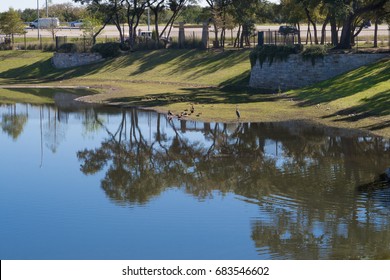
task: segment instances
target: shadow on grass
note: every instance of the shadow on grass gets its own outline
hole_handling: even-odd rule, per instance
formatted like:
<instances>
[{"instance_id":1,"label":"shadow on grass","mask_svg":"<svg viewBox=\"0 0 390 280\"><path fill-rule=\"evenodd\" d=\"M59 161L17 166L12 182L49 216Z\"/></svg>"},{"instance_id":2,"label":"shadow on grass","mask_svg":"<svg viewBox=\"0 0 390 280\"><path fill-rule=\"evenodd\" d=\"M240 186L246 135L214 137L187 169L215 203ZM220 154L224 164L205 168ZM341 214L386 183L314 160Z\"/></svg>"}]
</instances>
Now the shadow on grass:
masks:
<instances>
[{"instance_id":1,"label":"shadow on grass","mask_svg":"<svg viewBox=\"0 0 390 280\"><path fill-rule=\"evenodd\" d=\"M338 119L337 121L346 121L353 122L358 121L367 117L374 116L384 116L390 114L390 88L386 90L378 93L371 97L362 99L360 102L360 104L346 109L340 110L330 115L325 116L324 118L329 118L339 116L345 116Z\"/></svg>"},{"instance_id":2,"label":"shadow on grass","mask_svg":"<svg viewBox=\"0 0 390 280\"><path fill-rule=\"evenodd\" d=\"M332 79L319 83L312 87L301 90L297 90L296 97L302 101L298 104L301 106L311 106L315 104L331 102L332 101L354 95L374 87L379 84L390 80L390 60L382 60L381 62L361 67L355 70ZM370 105L378 106L376 101L372 101Z\"/></svg>"},{"instance_id":3,"label":"shadow on grass","mask_svg":"<svg viewBox=\"0 0 390 280\"><path fill-rule=\"evenodd\" d=\"M227 51L219 53L195 50L172 50L162 49L164 50L146 51L138 51L115 59L115 63L110 64L103 70L113 72L128 67L134 64L138 65L136 69L128 75L137 75L146 73L153 70L160 65L165 65L169 69L168 75L184 75L187 72L191 73L191 77L195 79L202 76L211 74L221 70L230 68L234 70L233 66L247 59L249 65L249 53L247 50L241 51Z\"/></svg>"},{"instance_id":4,"label":"shadow on grass","mask_svg":"<svg viewBox=\"0 0 390 280\"><path fill-rule=\"evenodd\" d=\"M140 51L132 53L100 63L65 69L57 69L52 66L51 59L41 60L28 65L7 70L0 73L0 79L4 79L7 84L26 83L42 83L85 76L102 72L113 72L122 70L134 64L138 65L128 69L129 73L123 75L124 79L131 76L145 73L145 80L149 79L147 73L159 66L164 65L168 68L167 79L172 75L183 75L187 74L194 78L211 74L221 70L228 69L234 72L234 65L241 62L246 59L249 55L247 51L228 51L220 53L216 53L196 50L167 50L148 51ZM11 57L18 54L12 53Z\"/></svg>"},{"instance_id":5,"label":"shadow on grass","mask_svg":"<svg viewBox=\"0 0 390 280\"><path fill-rule=\"evenodd\" d=\"M227 51L218 53L208 52L205 54L201 52L197 51L191 51L189 52L185 52L180 56L178 58L178 63L176 67L169 73L172 75L177 75L183 72L195 70L191 77L196 78L201 76L208 75L224 69L230 68L234 69L233 67L239 63L246 59L249 65L249 51Z\"/></svg>"},{"instance_id":6,"label":"shadow on grass","mask_svg":"<svg viewBox=\"0 0 390 280\"><path fill-rule=\"evenodd\" d=\"M109 64L109 61L97 64L86 65L82 67L69 68L65 69L57 69L53 67L51 63L51 59L45 59L25 66L14 68L4 71L0 73L0 79L6 80L6 84L15 84L38 83L44 83L74 78L86 75L93 74L97 72L102 68Z\"/></svg>"},{"instance_id":7,"label":"shadow on grass","mask_svg":"<svg viewBox=\"0 0 390 280\"><path fill-rule=\"evenodd\" d=\"M373 125L371 125L364 127L365 129L373 131L385 129L390 127L390 121L386 121Z\"/></svg>"},{"instance_id":8,"label":"shadow on grass","mask_svg":"<svg viewBox=\"0 0 390 280\"><path fill-rule=\"evenodd\" d=\"M264 94L264 92L257 89L253 89L248 87L230 86L232 87L211 88L213 87L191 88L179 88L184 93L177 93L173 94L168 92L155 94L153 93L141 96L114 98L106 100L113 103L124 103L128 106L140 106L149 107L162 106L178 102L186 102L206 104L237 104L255 102L267 102L279 100L286 97L277 95Z\"/></svg>"}]
</instances>

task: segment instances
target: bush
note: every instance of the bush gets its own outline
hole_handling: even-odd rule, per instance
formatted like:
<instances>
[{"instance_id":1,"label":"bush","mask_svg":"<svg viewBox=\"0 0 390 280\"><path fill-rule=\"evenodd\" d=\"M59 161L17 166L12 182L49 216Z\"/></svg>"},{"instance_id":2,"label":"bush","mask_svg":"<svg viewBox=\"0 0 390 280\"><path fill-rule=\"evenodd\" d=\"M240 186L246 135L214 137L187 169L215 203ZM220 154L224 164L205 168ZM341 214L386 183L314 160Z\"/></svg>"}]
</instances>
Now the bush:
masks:
<instances>
[{"instance_id":1,"label":"bush","mask_svg":"<svg viewBox=\"0 0 390 280\"><path fill-rule=\"evenodd\" d=\"M73 53L78 51L78 48L76 44L72 43L67 43L60 45L60 46L57 51L57 52L62 53Z\"/></svg>"},{"instance_id":2,"label":"bush","mask_svg":"<svg viewBox=\"0 0 390 280\"><path fill-rule=\"evenodd\" d=\"M323 59L323 58L327 53L327 47L323 45L311 45L313 46L308 46L303 50L302 55L303 60L311 60L313 66L315 65L315 61L320 58Z\"/></svg>"},{"instance_id":3,"label":"bush","mask_svg":"<svg viewBox=\"0 0 390 280\"><path fill-rule=\"evenodd\" d=\"M13 47L9 44L5 44L4 43L0 44L0 50L11 50L12 48Z\"/></svg>"},{"instance_id":4,"label":"bush","mask_svg":"<svg viewBox=\"0 0 390 280\"><path fill-rule=\"evenodd\" d=\"M145 38L141 37L137 37L135 40L135 45L134 43L133 49L134 51L143 50L150 50L161 49L165 48L165 44L163 40L161 39L160 39L158 44L157 44L155 39Z\"/></svg>"},{"instance_id":5,"label":"bush","mask_svg":"<svg viewBox=\"0 0 390 280\"><path fill-rule=\"evenodd\" d=\"M42 45L42 50L45 51L52 52L56 51L56 45L53 43L46 43Z\"/></svg>"},{"instance_id":6,"label":"bush","mask_svg":"<svg viewBox=\"0 0 390 280\"><path fill-rule=\"evenodd\" d=\"M177 38L175 38L175 39L170 42L169 42L167 47L171 49L203 49L203 43L201 39L193 38L186 38L184 41L184 45L180 46L179 41L178 43Z\"/></svg>"},{"instance_id":7,"label":"bush","mask_svg":"<svg viewBox=\"0 0 390 280\"><path fill-rule=\"evenodd\" d=\"M121 53L121 44L117 42L107 42L109 43L104 43L96 44L92 47L91 52L95 52L101 54L103 58L114 57L116 57L120 55Z\"/></svg>"},{"instance_id":8,"label":"bush","mask_svg":"<svg viewBox=\"0 0 390 280\"><path fill-rule=\"evenodd\" d=\"M259 46L254 50L250 53L250 59L252 68L255 64L258 59L261 67L262 67L263 63L268 60L269 61L269 65L272 65L273 61L278 61L276 60L282 61L287 59L290 54L295 54L300 52L301 50L301 46L299 45L262 45L264 46Z\"/></svg>"}]
</instances>

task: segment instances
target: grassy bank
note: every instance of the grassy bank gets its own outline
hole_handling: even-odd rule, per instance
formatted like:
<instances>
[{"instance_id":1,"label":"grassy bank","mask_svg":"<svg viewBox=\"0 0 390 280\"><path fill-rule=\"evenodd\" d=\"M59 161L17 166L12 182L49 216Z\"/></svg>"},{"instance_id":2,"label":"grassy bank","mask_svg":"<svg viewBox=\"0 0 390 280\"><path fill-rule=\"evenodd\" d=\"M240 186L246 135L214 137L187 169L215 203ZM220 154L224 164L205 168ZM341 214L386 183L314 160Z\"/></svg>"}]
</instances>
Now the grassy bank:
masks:
<instances>
[{"instance_id":1,"label":"grassy bank","mask_svg":"<svg viewBox=\"0 0 390 280\"><path fill-rule=\"evenodd\" d=\"M265 93L265 91L247 88L250 70L249 51L228 51L219 53L189 50L160 50L147 52L137 52L98 64L82 67L63 70L54 69L50 64L51 53L43 53L38 51L18 52L0 52L0 85L46 85L59 86L76 85L92 87L99 93L83 97L82 100L89 102L108 103L129 106L142 106L165 112L169 110L178 113L190 108L190 103L194 104L196 112L187 118L230 122L237 121L235 110L237 105L241 113L241 121L275 121L291 119L308 119L329 125L370 130L382 135L390 137L390 108L389 104L390 90L390 60L384 60L373 65L366 66L331 80L303 89L280 93ZM6 99L10 102L12 93L8 90L0 89L0 102ZM15 102L23 101L22 94Z\"/></svg>"}]
</instances>

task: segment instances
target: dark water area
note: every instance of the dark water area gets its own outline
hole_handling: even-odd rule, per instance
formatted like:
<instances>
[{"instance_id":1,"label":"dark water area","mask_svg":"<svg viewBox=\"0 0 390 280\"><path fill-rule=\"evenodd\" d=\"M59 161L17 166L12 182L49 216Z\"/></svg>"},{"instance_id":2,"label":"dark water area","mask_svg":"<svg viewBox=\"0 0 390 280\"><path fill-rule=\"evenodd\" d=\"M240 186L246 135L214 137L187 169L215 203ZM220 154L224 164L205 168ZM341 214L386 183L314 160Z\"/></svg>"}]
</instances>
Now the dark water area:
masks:
<instances>
[{"instance_id":1,"label":"dark water area","mask_svg":"<svg viewBox=\"0 0 390 280\"><path fill-rule=\"evenodd\" d=\"M352 130L335 129L302 122L258 123L206 123L174 119L170 121L162 114L146 111L85 106L62 103L58 106L21 104L0 106L0 259L315 259L373 259L390 258L390 187L380 175L390 166L390 140Z\"/></svg>"}]
</instances>

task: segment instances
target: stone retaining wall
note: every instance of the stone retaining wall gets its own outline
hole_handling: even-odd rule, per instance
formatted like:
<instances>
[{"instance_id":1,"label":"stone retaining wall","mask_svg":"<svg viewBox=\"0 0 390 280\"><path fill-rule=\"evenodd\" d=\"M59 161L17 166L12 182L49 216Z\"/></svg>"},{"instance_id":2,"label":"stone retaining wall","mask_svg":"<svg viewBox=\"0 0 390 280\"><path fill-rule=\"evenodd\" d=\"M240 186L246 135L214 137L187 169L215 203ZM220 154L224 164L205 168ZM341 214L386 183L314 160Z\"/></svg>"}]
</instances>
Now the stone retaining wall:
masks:
<instances>
[{"instance_id":1,"label":"stone retaining wall","mask_svg":"<svg viewBox=\"0 0 390 280\"><path fill-rule=\"evenodd\" d=\"M55 67L60 69L73 67L85 65L103 61L104 60L100 54L96 53L54 53L54 55L52 59L52 63Z\"/></svg>"},{"instance_id":2,"label":"stone retaining wall","mask_svg":"<svg viewBox=\"0 0 390 280\"><path fill-rule=\"evenodd\" d=\"M270 66L268 61L265 61L261 67L259 61L257 61L251 72L249 87L279 90L277 89L285 90L303 87L313 84L320 81L326 80L364 65L372 63L389 55L383 53L381 54L333 54L327 55L322 59L320 58L315 60L314 66L311 61L307 61L303 60L301 55L290 55L286 61L274 61Z\"/></svg>"}]
</instances>

